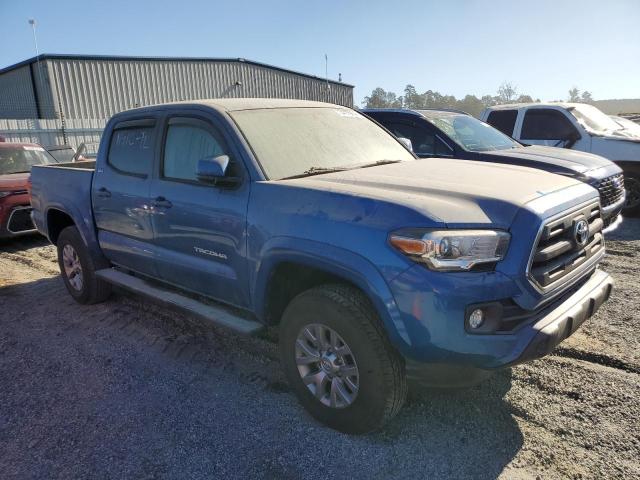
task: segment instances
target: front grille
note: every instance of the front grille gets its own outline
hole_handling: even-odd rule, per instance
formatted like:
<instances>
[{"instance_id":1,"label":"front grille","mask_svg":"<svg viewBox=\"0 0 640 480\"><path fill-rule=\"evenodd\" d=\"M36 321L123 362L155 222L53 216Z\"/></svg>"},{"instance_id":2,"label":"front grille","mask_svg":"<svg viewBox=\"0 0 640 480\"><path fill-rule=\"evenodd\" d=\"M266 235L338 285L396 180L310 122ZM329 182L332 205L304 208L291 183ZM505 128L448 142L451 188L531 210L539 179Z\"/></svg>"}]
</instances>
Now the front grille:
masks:
<instances>
[{"instance_id":1,"label":"front grille","mask_svg":"<svg viewBox=\"0 0 640 480\"><path fill-rule=\"evenodd\" d=\"M604 240L601 232L604 226L601 216L599 203L592 203L572 210L546 223L540 232L537 244L532 254L529 272L529 277L532 282L544 291L562 284L572 278L584 267L588 265L591 258L604 252ZM585 242L581 244L578 239L582 236L578 233L580 220L585 220L588 226L584 231Z\"/></svg>"},{"instance_id":2,"label":"front grille","mask_svg":"<svg viewBox=\"0 0 640 480\"><path fill-rule=\"evenodd\" d=\"M24 208L17 208L13 210L10 216L7 227L8 231L15 234L34 230L35 228L30 215L32 209L29 206Z\"/></svg>"},{"instance_id":3,"label":"front grille","mask_svg":"<svg viewBox=\"0 0 640 480\"><path fill-rule=\"evenodd\" d=\"M597 187L599 192L602 206L606 207L615 203L623 197L624 193L624 181L623 174L616 174L600 181Z\"/></svg>"}]
</instances>

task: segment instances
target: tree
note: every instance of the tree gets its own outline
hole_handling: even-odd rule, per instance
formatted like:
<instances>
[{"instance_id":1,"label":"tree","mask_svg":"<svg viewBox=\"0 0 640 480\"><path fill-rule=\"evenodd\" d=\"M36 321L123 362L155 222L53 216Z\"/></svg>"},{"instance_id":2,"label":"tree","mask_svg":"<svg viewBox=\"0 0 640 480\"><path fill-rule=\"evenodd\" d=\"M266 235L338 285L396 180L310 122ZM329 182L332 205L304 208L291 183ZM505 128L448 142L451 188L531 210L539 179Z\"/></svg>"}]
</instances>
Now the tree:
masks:
<instances>
[{"instance_id":1,"label":"tree","mask_svg":"<svg viewBox=\"0 0 640 480\"><path fill-rule=\"evenodd\" d=\"M594 100L591 93L587 91L583 91L581 95L581 99L580 101L584 103L592 103L595 101Z\"/></svg>"},{"instance_id":2,"label":"tree","mask_svg":"<svg viewBox=\"0 0 640 480\"><path fill-rule=\"evenodd\" d=\"M496 99L497 103L501 104L512 103L516 99L517 95L517 87L509 82L503 82L500 86L497 91L497 95Z\"/></svg>"},{"instance_id":3,"label":"tree","mask_svg":"<svg viewBox=\"0 0 640 480\"><path fill-rule=\"evenodd\" d=\"M423 95L418 94L414 86L409 84L405 87L403 101L403 107L408 108L417 109L424 108L424 99Z\"/></svg>"},{"instance_id":4,"label":"tree","mask_svg":"<svg viewBox=\"0 0 640 480\"><path fill-rule=\"evenodd\" d=\"M580 94L580 90L576 87L575 86L568 91L568 96L567 101L573 103L580 102L581 100Z\"/></svg>"},{"instance_id":5,"label":"tree","mask_svg":"<svg viewBox=\"0 0 640 480\"><path fill-rule=\"evenodd\" d=\"M487 108L496 104L495 97L490 95L486 95L482 96L481 101L484 107Z\"/></svg>"},{"instance_id":6,"label":"tree","mask_svg":"<svg viewBox=\"0 0 640 480\"><path fill-rule=\"evenodd\" d=\"M594 101L592 94L588 91L584 91L582 92L575 86L568 91L568 96L567 101L574 103L593 103Z\"/></svg>"},{"instance_id":7,"label":"tree","mask_svg":"<svg viewBox=\"0 0 640 480\"><path fill-rule=\"evenodd\" d=\"M457 108L475 116L479 116L481 112L485 107L482 101L473 95L466 95L465 98L458 101L456 107Z\"/></svg>"},{"instance_id":8,"label":"tree","mask_svg":"<svg viewBox=\"0 0 640 480\"><path fill-rule=\"evenodd\" d=\"M371 96L364 97L363 105L367 108L398 108L402 107L402 97L398 98L395 93L386 91L379 87L372 91Z\"/></svg>"},{"instance_id":9,"label":"tree","mask_svg":"<svg viewBox=\"0 0 640 480\"><path fill-rule=\"evenodd\" d=\"M533 98L529 95L520 95L517 99L517 103L532 103L534 102Z\"/></svg>"},{"instance_id":10,"label":"tree","mask_svg":"<svg viewBox=\"0 0 640 480\"><path fill-rule=\"evenodd\" d=\"M473 95L467 95L459 101L454 95L444 95L439 92L430 90L420 94L412 84L407 84L404 90L404 96L398 96L393 92L385 90L379 87L373 90L370 96L365 97L362 103L365 108L405 108L414 109L433 108L437 109L445 108L462 110L477 117L483 109L494 105L514 102L523 103L531 103L535 100L530 95L518 94L515 86L509 82L503 82L497 90L497 96L485 95L480 98ZM585 91L580 96L580 91L575 87L571 90L577 97L577 101L590 102L594 101L590 93ZM537 98L535 102L541 102Z\"/></svg>"}]
</instances>

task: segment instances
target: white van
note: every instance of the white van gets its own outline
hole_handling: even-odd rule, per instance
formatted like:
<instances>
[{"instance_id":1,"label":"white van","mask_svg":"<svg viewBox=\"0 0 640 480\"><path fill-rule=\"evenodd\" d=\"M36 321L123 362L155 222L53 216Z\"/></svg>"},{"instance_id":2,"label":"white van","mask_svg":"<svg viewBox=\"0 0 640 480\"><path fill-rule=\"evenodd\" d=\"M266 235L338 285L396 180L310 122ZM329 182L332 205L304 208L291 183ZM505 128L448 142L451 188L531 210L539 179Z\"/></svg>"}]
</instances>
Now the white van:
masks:
<instances>
[{"instance_id":1,"label":"white van","mask_svg":"<svg viewBox=\"0 0 640 480\"><path fill-rule=\"evenodd\" d=\"M615 162L623 169L627 202L623 211L628 215L640 215L640 137L630 133L614 120L592 105L577 103L531 103L521 104L498 105L485 109L479 118L505 133L521 143L535 145L543 145L573 149L600 155Z\"/></svg>"}]
</instances>

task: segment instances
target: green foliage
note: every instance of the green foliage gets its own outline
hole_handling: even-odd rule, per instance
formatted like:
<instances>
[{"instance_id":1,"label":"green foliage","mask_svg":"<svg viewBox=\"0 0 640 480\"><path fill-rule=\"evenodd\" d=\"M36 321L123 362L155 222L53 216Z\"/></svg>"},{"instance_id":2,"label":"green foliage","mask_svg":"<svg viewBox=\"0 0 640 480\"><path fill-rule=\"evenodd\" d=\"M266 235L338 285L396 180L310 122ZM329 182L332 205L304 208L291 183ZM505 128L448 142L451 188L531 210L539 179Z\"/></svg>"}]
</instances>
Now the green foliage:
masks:
<instances>
[{"instance_id":1,"label":"green foliage","mask_svg":"<svg viewBox=\"0 0 640 480\"><path fill-rule=\"evenodd\" d=\"M402 97L398 98L395 93L391 92L387 92L383 89L378 87L372 91L372 95L365 98L363 103L369 108L398 108L402 107L403 102Z\"/></svg>"},{"instance_id":2,"label":"green foliage","mask_svg":"<svg viewBox=\"0 0 640 480\"><path fill-rule=\"evenodd\" d=\"M446 95L430 90L423 93L418 93L415 87L410 84L406 85L403 96L398 96L394 93L378 87L372 91L371 95L366 97L362 103L365 108L404 108L411 109L434 108L450 108L464 111L477 117L483 109L495 105L509 103L527 103L540 102L540 98L535 100L529 95L519 93L516 86L509 82L503 82L498 88L495 96L485 95L480 98L473 95L466 95L462 100L450 95ZM577 100L570 101L594 102L589 92L581 92L574 88Z\"/></svg>"},{"instance_id":3,"label":"green foliage","mask_svg":"<svg viewBox=\"0 0 640 480\"><path fill-rule=\"evenodd\" d=\"M568 102L577 103L593 103L594 101L592 94L588 91L584 91L582 92L575 86L569 90L567 100Z\"/></svg>"}]
</instances>

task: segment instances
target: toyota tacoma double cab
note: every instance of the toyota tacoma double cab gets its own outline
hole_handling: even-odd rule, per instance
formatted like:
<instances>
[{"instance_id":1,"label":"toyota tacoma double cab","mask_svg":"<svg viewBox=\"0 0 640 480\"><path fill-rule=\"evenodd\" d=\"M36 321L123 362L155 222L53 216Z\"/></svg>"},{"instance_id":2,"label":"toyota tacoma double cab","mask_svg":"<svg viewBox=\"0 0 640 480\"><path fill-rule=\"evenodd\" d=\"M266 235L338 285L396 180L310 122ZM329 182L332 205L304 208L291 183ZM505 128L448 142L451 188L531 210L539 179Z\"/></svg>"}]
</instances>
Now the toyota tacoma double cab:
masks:
<instances>
[{"instance_id":1,"label":"toyota tacoma double cab","mask_svg":"<svg viewBox=\"0 0 640 480\"><path fill-rule=\"evenodd\" d=\"M459 384L490 371L544 356L588 319L611 294L612 278L597 267L605 252L599 192L581 181L525 167L450 159L418 160L400 141L370 119L349 108L319 102L267 99L221 99L143 107L115 115L106 126L96 160L32 168L32 200L35 225L57 248L61 273L69 293L81 304L105 301L113 284L167 304L177 313L188 311L216 324L249 335L278 324L282 368L299 401L316 419L342 432L363 433L378 429L402 408L409 379Z\"/></svg>"}]
</instances>

